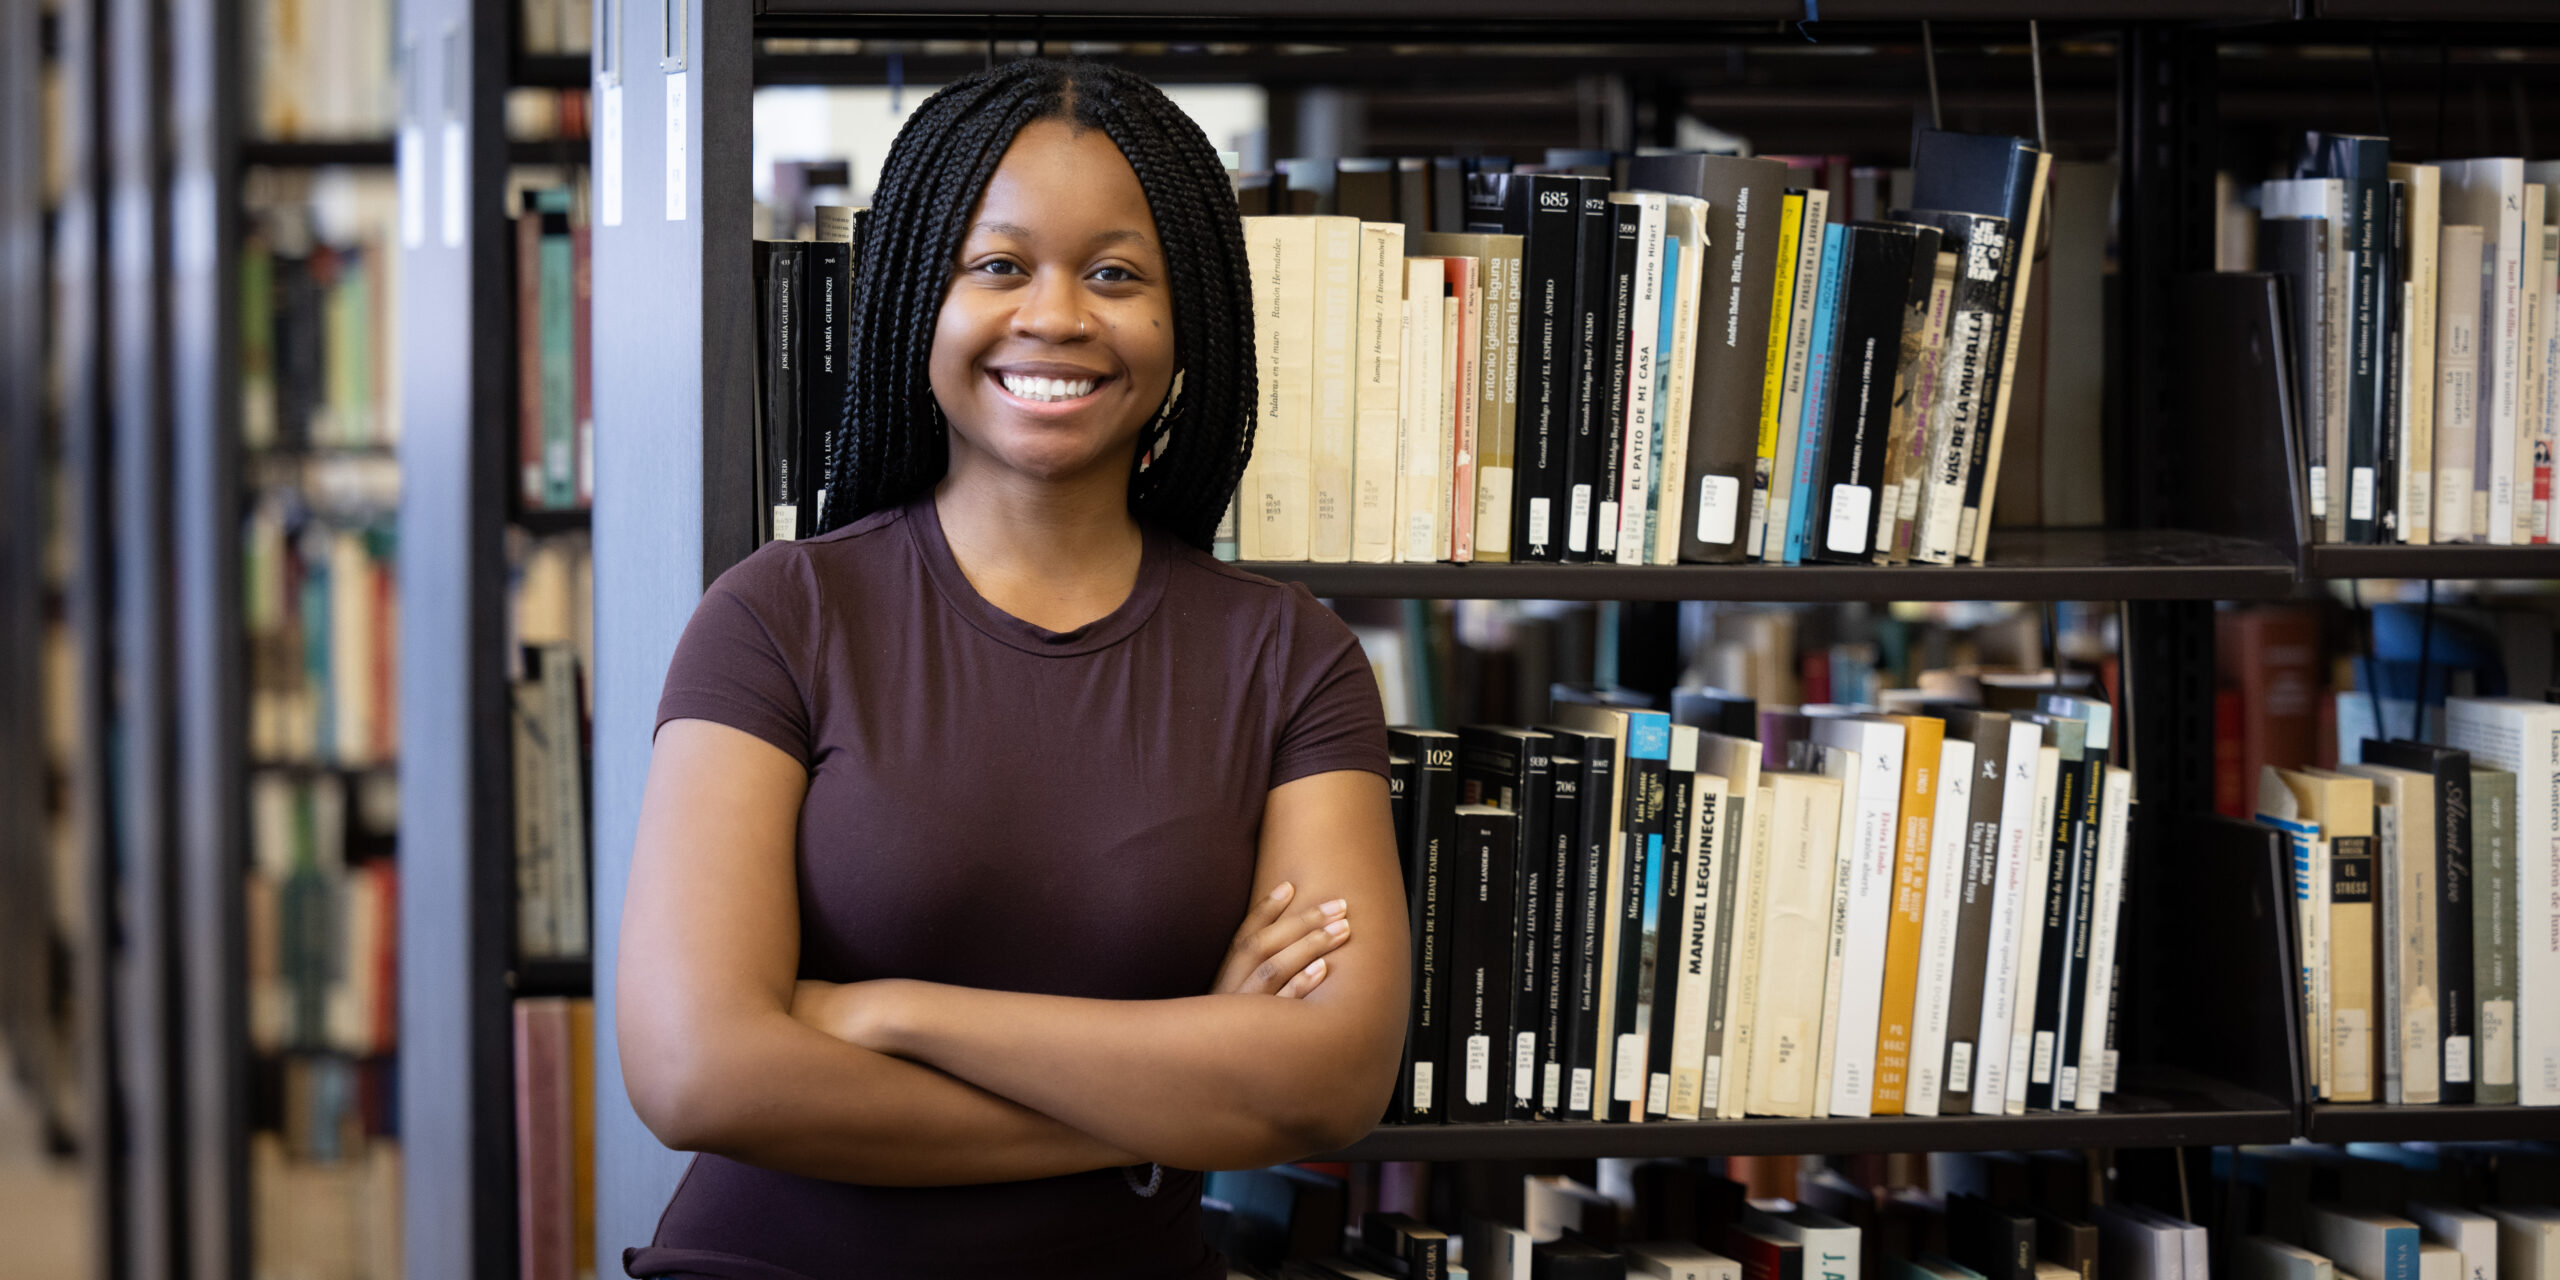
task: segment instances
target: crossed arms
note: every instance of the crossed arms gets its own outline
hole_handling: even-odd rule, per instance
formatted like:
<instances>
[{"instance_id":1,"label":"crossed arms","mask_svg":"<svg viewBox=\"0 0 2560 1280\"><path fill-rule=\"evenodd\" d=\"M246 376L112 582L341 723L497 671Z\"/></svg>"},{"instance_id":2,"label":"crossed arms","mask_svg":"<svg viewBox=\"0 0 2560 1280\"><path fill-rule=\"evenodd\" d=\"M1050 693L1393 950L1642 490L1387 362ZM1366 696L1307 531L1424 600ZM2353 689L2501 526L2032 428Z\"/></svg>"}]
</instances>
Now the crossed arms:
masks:
<instances>
[{"instance_id":1,"label":"crossed arms","mask_svg":"<svg viewBox=\"0 0 2560 1280\"><path fill-rule=\"evenodd\" d=\"M880 1185L944 1185L1028 1179L1150 1161L1191 1169L1258 1167L1350 1144L1383 1113L1399 1057L1407 997L1407 934L1383 780L1360 772L1319 773L1269 792L1255 872L1256 917L1271 928L1242 935L1214 994L1168 1000L1111 1001L990 991L921 982L795 983L799 949L793 842L806 776L797 761L759 738L709 721L674 720L656 738L622 924L616 1012L622 1070L634 1108L661 1142L806 1176ZM1357 927L1323 947L1323 968L1308 981L1305 950L1256 940L1305 935L1334 900L1351 903Z\"/></svg>"}]
</instances>

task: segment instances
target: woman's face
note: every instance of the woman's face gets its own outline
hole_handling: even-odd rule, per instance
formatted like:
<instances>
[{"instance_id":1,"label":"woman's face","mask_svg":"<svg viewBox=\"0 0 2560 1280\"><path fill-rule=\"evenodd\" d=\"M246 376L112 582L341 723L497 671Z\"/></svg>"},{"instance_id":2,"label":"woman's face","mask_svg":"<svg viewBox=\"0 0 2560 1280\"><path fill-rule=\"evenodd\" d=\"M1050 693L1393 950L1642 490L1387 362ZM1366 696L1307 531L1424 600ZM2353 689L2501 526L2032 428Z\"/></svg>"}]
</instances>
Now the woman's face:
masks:
<instances>
[{"instance_id":1,"label":"woman's face","mask_svg":"<svg viewBox=\"0 0 2560 1280\"><path fill-rule=\"evenodd\" d=\"M1141 429L1161 406L1174 372L1171 288L1150 207L1132 167L1106 134L1041 120L1021 129L991 177L963 239L936 326L929 366L932 389L951 427L952 472L982 464L1052 484L1106 473L1126 479Z\"/></svg>"}]
</instances>

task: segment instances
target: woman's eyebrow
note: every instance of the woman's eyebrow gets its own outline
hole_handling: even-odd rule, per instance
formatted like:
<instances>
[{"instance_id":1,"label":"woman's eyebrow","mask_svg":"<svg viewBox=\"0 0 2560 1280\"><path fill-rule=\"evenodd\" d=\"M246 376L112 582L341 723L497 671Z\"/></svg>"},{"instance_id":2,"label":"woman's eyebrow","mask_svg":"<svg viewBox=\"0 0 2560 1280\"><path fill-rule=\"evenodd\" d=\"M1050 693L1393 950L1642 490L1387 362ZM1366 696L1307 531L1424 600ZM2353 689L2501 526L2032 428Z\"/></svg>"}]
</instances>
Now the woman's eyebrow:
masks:
<instances>
[{"instance_id":1,"label":"woman's eyebrow","mask_svg":"<svg viewBox=\"0 0 2560 1280\"><path fill-rule=\"evenodd\" d=\"M1034 239L1034 232L1018 224L994 221L982 221L972 227L972 233L984 233L1017 239ZM1094 245L1126 243L1152 244L1153 238L1141 230L1122 228L1098 233L1091 238Z\"/></svg>"}]
</instances>

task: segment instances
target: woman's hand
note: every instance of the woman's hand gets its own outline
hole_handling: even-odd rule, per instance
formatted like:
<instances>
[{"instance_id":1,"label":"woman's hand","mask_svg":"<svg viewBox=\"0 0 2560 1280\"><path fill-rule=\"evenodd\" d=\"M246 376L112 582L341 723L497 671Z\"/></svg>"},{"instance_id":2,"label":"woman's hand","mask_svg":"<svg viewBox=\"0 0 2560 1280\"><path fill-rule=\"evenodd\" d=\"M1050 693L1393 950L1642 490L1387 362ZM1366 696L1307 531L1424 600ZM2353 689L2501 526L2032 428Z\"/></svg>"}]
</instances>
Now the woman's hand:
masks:
<instances>
[{"instance_id":1,"label":"woman's hand","mask_svg":"<svg viewBox=\"0 0 2560 1280\"><path fill-rule=\"evenodd\" d=\"M1269 994L1298 999L1314 991L1325 980L1325 956L1348 940L1347 902L1339 898L1302 911L1289 911L1295 885L1284 882L1254 906L1237 932L1211 994Z\"/></svg>"}]
</instances>

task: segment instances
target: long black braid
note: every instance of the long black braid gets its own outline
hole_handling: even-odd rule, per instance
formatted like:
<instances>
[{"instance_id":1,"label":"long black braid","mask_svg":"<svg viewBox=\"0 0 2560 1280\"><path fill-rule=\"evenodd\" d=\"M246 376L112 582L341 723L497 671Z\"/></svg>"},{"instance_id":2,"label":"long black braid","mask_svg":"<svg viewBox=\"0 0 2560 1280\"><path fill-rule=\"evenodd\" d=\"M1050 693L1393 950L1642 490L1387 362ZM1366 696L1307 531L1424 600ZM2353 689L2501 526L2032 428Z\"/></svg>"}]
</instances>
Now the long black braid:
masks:
<instances>
[{"instance_id":1,"label":"long black braid","mask_svg":"<svg viewBox=\"0 0 2560 1280\"><path fill-rule=\"evenodd\" d=\"M961 78L922 103L896 136L874 197L854 272L848 338L855 359L835 448L826 462L831 528L930 491L948 468L948 430L933 402L929 376L930 345L964 231L993 169L1024 125L1049 118L1105 133L1127 158L1149 202L1170 276L1179 392L1172 413L1152 419L1140 441L1128 497L1133 514L1205 550L1244 470L1254 437L1256 384L1248 268L1237 207L1217 153L1195 123L1149 82L1126 71L1083 60L1025 59Z\"/></svg>"}]
</instances>

